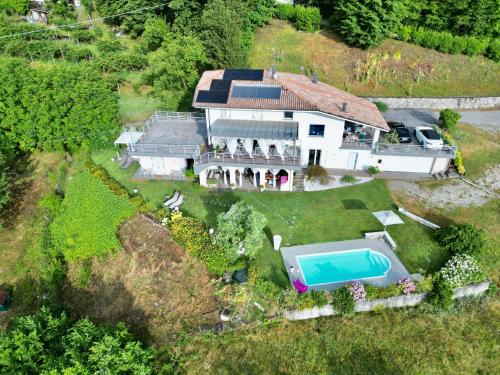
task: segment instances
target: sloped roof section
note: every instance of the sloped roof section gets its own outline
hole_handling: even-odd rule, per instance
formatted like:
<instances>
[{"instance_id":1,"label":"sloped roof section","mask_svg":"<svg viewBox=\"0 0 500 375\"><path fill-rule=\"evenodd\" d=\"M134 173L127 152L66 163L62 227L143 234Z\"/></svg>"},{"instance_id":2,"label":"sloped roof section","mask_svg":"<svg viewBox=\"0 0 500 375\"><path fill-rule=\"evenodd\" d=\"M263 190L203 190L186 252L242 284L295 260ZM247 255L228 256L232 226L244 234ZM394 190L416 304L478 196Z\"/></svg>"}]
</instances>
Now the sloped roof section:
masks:
<instances>
[{"instance_id":1,"label":"sloped roof section","mask_svg":"<svg viewBox=\"0 0 500 375\"><path fill-rule=\"evenodd\" d=\"M193 106L197 108L230 108L253 109L317 111L336 116L349 120L378 128L386 131L390 130L386 122L377 108L373 103L321 82L315 83L307 76L297 74L278 72L277 77L273 78L268 71L264 71L263 77L261 81L232 80L228 90L229 92L226 103L210 103L198 101L198 91L210 90L213 80L221 80L224 76L224 70L205 71L199 82L194 95ZM235 85L244 85L249 86L254 85L281 86L281 94L278 99L237 98L232 96L232 91Z\"/></svg>"}]
</instances>

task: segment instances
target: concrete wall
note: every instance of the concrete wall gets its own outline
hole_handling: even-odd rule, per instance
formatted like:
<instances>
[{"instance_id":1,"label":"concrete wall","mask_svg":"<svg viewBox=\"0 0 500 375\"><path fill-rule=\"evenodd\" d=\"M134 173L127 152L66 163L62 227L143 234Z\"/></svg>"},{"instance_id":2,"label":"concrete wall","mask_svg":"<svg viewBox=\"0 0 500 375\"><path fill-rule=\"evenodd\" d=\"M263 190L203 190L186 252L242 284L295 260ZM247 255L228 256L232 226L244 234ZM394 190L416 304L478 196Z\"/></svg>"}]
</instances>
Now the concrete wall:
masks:
<instances>
[{"instance_id":1,"label":"concrete wall","mask_svg":"<svg viewBox=\"0 0 500 375\"><path fill-rule=\"evenodd\" d=\"M389 107L394 109L403 108L437 109L443 109L447 108L454 109L466 109L489 108L500 105L500 97L431 97L425 98L415 97L411 98L399 97L383 97L379 98L371 97L364 98L373 102L378 101L386 103Z\"/></svg>"},{"instance_id":2,"label":"concrete wall","mask_svg":"<svg viewBox=\"0 0 500 375\"><path fill-rule=\"evenodd\" d=\"M153 174L158 175L167 175L172 174L178 172L182 172L186 171L187 163L186 159L182 158L156 157L152 157L141 156L137 157L142 168L143 169L152 171Z\"/></svg>"},{"instance_id":3,"label":"concrete wall","mask_svg":"<svg viewBox=\"0 0 500 375\"><path fill-rule=\"evenodd\" d=\"M421 293L419 294L405 295L383 299L368 301L356 302L355 307L355 312L362 312L371 311L380 306L387 308L409 307L419 305L425 298L428 293ZM287 320L304 320L327 316L335 315L336 313L332 305L327 305L320 308L316 307L310 309L290 311L285 311L284 315ZM463 297L480 295L486 291L490 284L489 280L484 282L461 288L455 289L453 297L454 299Z\"/></svg>"}]
</instances>

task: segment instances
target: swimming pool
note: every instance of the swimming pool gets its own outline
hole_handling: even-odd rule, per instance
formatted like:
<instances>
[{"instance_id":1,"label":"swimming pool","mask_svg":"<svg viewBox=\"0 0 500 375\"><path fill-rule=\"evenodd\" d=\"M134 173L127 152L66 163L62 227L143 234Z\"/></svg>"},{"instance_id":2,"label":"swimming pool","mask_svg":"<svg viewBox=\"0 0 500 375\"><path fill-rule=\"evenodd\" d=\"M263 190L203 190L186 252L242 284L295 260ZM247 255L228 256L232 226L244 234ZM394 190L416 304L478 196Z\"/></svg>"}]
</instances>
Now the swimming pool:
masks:
<instances>
[{"instance_id":1,"label":"swimming pool","mask_svg":"<svg viewBox=\"0 0 500 375\"><path fill-rule=\"evenodd\" d=\"M386 256L376 251L369 249L357 249L355 250L341 251L317 254L303 255L296 256L297 262L301 269L305 284L311 286L331 283L344 282L382 277L391 269L391 262Z\"/></svg>"}]
</instances>

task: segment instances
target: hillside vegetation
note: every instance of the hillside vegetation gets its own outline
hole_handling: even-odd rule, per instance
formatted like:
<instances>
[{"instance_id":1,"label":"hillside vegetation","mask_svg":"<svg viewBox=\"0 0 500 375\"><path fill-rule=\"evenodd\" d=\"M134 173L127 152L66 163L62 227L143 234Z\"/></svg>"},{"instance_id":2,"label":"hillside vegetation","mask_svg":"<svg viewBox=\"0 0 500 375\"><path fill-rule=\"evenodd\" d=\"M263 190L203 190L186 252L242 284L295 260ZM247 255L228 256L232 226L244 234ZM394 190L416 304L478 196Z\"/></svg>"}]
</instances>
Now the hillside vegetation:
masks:
<instances>
[{"instance_id":1,"label":"hillside vegetation","mask_svg":"<svg viewBox=\"0 0 500 375\"><path fill-rule=\"evenodd\" d=\"M484 57L446 54L400 41L388 39L383 42L381 46L366 50L348 46L328 30L315 33L306 33L298 31L290 24L284 21L274 20L269 24L257 30L253 47L249 57L249 65L253 68L270 68L273 63L277 65L278 70L301 73L303 68L306 73L318 72L322 81L357 95L376 96L455 96L474 95L483 96L500 94L500 65Z\"/></svg>"}]
</instances>

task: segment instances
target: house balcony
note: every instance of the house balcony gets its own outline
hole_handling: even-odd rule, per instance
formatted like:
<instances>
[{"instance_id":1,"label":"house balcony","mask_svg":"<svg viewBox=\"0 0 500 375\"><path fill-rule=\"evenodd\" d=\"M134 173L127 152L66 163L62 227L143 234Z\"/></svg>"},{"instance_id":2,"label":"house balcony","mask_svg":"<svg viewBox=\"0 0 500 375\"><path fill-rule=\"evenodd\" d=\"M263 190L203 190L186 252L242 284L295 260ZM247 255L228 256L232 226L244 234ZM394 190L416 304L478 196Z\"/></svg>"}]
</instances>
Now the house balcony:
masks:
<instances>
[{"instance_id":1,"label":"house balcony","mask_svg":"<svg viewBox=\"0 0 500 375\"><path fill-rule=\"evenodd\" d=\"M341 148L344 149L370 150L372 147L373 143L373 139L364 139L354 138L346 137L348 138L343 138Z\"/></svg>"},{"instance_id":2,"label":"house balcony","mask_svg":"<svg viewBox=\"0 0 500 375\"><path fill-rule=\"evenodd\" d=\"M377 143L373 149L373 154L384 155L405 156L428 157L455 159L458 148L457 146L453 146L445 145L443 147L434 149L432 148L427 148L421 145L411 144L397 144L381 143Z\"/></svg>"},{"instance_id":3,"label":"house balcony","mask_svg":"<svg viewBox=\"0 0 500 375\"><path fill-rule=\"evenodd\" d=\"M248 167L257 167L259 166L271 168L282 168L286 167L287 169L298 170L302 168L300 147L287 147L282 155L271 153L266 156L256 148L253 153L239 152L232 154L227 151L209 151L194 158L194 169L196 174L206 166L232 166L245 168Z\"/></svg>"}]
</instances>

